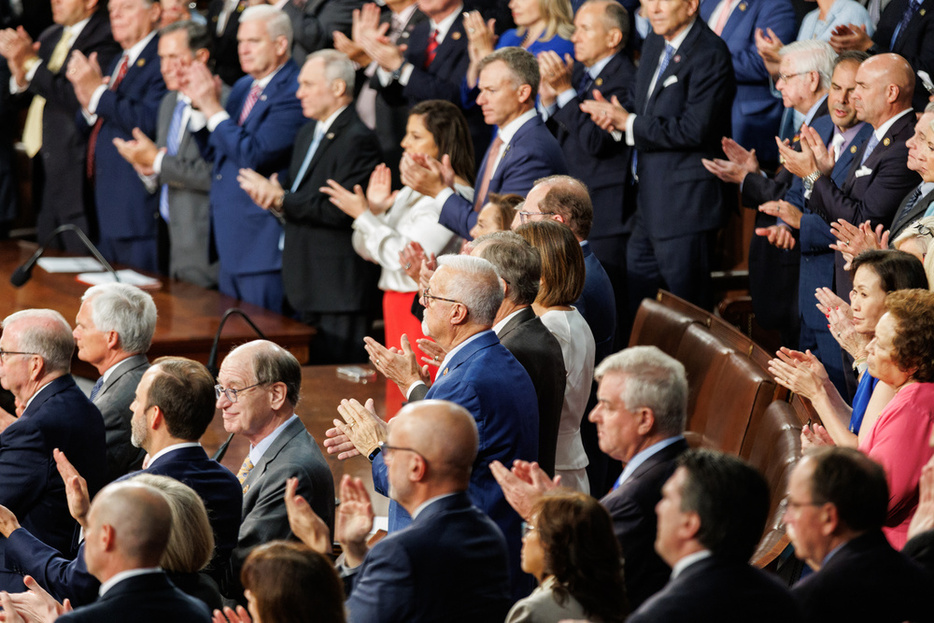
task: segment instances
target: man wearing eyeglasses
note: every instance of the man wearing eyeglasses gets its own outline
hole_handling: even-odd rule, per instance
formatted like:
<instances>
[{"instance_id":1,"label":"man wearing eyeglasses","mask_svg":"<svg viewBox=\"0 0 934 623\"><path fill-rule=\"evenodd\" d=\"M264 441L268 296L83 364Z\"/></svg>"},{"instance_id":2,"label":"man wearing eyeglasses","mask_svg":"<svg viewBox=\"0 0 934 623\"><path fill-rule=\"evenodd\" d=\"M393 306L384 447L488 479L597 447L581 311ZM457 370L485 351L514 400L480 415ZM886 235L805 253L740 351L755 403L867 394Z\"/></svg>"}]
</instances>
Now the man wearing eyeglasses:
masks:
<instances>
[{"instance_id":1,"label":"man wearing eyeglasses","mask_svg":"<svg viewBox=\"0 0 934 623\"><path fill-rule=\"evenodd\" d=\"M293 355L270 341L257 340L235 348L222 362L215 389L217 400L216 407L222 411L225 430L245 437L251 445L237 476L243 488L243 511L238 543L231 557L232 580L228 598L242 600L239 582L240 567L252 548L270 540L293 538L283 499L287 478L298 477L298 490L330 528L334 525L334 489L332 475L317 445L294 411L300 397L301 367Z\"/></svg>"},{"instance_id":2,"label":"man wearing eyeglasses","mask_svg":"<svg viewBox=\"0 0 934 623\"><path fill-rule=\"evenodd\" d=\"M55 467L51 449L58 448L67 453L85 477L91 496L103 485L106 463L104 423L100 413L77 386L70 374L70 364L75 345L70 326L59 313L51 310L23 310L3 319L0 341L0 385L14 393L21 415L0 434L0 503L21 519L21 524L38 538L64 553L71 553L76 524L69 514L65 494L65 486ZM0 589L22 591L22 580L0 569Z\"/></svg>"}]
</instances>

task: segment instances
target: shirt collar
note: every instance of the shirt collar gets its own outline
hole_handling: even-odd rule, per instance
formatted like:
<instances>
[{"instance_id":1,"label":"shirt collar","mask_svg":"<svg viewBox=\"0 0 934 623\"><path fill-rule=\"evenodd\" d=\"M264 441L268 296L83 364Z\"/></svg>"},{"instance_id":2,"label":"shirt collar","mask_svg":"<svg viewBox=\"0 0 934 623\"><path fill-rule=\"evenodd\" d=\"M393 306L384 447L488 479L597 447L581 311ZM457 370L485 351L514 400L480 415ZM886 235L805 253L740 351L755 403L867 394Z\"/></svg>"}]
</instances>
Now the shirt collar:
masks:
<instances>
[{"instance_id":1,"label":"shirt collar","mask_svg":"<svg viewBox=\"0 0 934 623\"><path fill-rule=\"evenodd\" d=\"M841 152L848 148L856 136L861 130L865 122L859 122L854 126L846 130L842 130L838 127L834 125L834 135L841 135L844 137L844 141L841 146ZM839 154L836 155L839 159Z\"/></svg>"},{"instance_id":2,"label":"shirt collar","mask_svg":"<svg viewBox=\"0 0 934 623\"><path fill-rule=\"evenodd\" d=\"M24 412L39 394L48 387L51 381L38 388L34 393L26 402L26 403L23 407Z\"/></svg>"},{"instance_id":3,"label":"shirt collar","mask_svg":"<svg viewBox=\"0 0 934 623\"><path fill-rule=\"evenodd\" d=\"M504 145L509 145L516 132L526 123L536 117L538 113L536 108L532 108L504 126L500 128L498 134Z\"/></svg>"},{"instance_id":4,"label":"shirt collar","mask_svg":"<svg viewBox=\"0 0 934 623\"><path fill-rule=\"evenodd\" d=\"M326 119L320 122L316 130L318 134L323 136L329 129L338 116L348 107L345 105L333 113Z\"/></svg>"},{"instance_id":5,"label":"shirt collar","mask_svg":"<svg viewBox=\"0 0 934 623\"><path fill-rule=\"evenodd\" d=\"M64 27L64 30L70 33L72 45L74 41L80 34L90 21L90 17L88 17L71 26Z\"/></svg>"},{"instance_id":6,"label":"shirt collar","mask_svg":"<svg viewBox=\"0 0 934 623\"><path fill-rule=\"evenodd\" d=\"M117 573L102 584L99 589L99 596L103 596L117 584L133 577L149 574L162 573L162 570L158 567L144 568L134 569Z\"/></svg>"},{"instance_id":7,"label":"shirt collar","mask_svg":"<svg viewBox=\"0 0 934 623\"><path fill-rule=\"evenodd\" d=\"M907 108L889 119L878 128L874 130L874 134L877 140L881 141L890 128L897 120L906 115L913 112L913 108Z\"/></svg>"},{"instance_id":8,"label":"shirt collar","mask_svg":"<svg viewBox=\"0 0 934 623\"><path fill-rule=\"evenodd\" d=\"M615 53L597 61L587 69L587 71L591 79L596 79L604 69L609 62L617 55Z\"/></svg>"},{"instance_id":9,"label":"shirt collar","mask_svg":"<svg viewBox=\"0 0 934 623\"><path fill-rule=\"evenodd\" d=\"M287 426L293 421L299 418L295 413L258 443L250 448L249 457L254 466L258 465L264 454Z\"/></svg>"},{"instance_id":10,"label":"shirt collar","mask_svg":"<svg viewBox=\"0 0 934 623\"><path fill-rule=\"evenodd\" d=\"M517 315L526 309L526 307L521 307L523 308L518 309L511 313L493 326L492 329L498 336L509 321Z\"/></svg>"},{"instance_id":11,"label":"shirt collar","mask_svg":"<svg viewBox=\"0 0 934 623\"><path fill-rule=\"evenodd\" d=\"M713 555L712 552L704 548L703 550L690 554L678 560L672 568L671 579L673 580L690 566Z\"/></svg>"},{"instance_id":12,"label":"shirt collar","mask_svg":"<svg viewBox=\"0 0 934 623\"><path fill-rule=\"evenodd\" d=\"M145 48L158 32L154 30L148 34L148 35L125 51L124 54L127 58L127 65L128 67L134 64ZM119 62L117 66L119 68Z\"/></svg>"},{"instance_id":13,"label":"shirt collar","mask_svg":"<svg viewBox=\"0 0 934 623\"><path fill-rule=\"evenodd\" d=\"M804 120L804 124L810 126L815 116L817 111L826 100L828 95L824 94L817 102L816 101L808 111L805 116Z\"/></svg>"},{"instance_id":14,"label":"shirt collar","mask_svg":"<svg viewBox=\"0 0 934 623\"><path fill-rule=\"evenodd\" d=\"M181 442L183 443L174 444L162 449L154 455L148 458L146 462L147 466L150 466L161 457L173 451L185 448L196 447L201 447L200 442Z\"/></svg>"},{"instance_id":15,"label":"shirt collar","mask_svg":"<svg viewBox=\"0 0 934 623\"><path fill-rule=\"evenodd\" d=\"M665 44L672 46L676 52L680 47L694 26L696 21L696 16L695 19L677 35L670 41L666 40Z\"/></svg>"},{"instance_id":16,"label":"shirt collar","mask_svg":"<svg viewBox=\"0 0 934 623\"><path fill-rule=\"evenodd\" d=\"M616 488L624 483L641 464L655 454L679 441L685 439L681 434L660 441L639 452L627 463L625 468L617 481Z\"/></svg>"},{"instance_id":17,"label":"shirt collar","mask_svg":"<svg viewBox=\"0 0 934 623\"><path fill-rule=\"evenodd\" d=\"M447 370L448 362L452 360L456 354L468 344L490 330L486 330L477 333L469 337L457 345L448 352L441 363L439 370L441 370L443 375Z\"/></svg>"},{"instance_id":18,"label":"shirt collar","mask_svg":"<svg viewBox=\"0 0 934 623\"><path fill-rule=\"evenodd\" d=\"M456 10L439 22L435 22L434 20L430 20L431 29L436 31L436 40L439 45L445 38L447 34L463 11L463 5L461 4Z\"/></svg>"},{"instance_id":19,"label":"shirt collar","mask_svg":"<svg viewBox=\"0 0 934 623\"><path fill-rule=\"evenodd\" d=\"M284 62L283 64L279 66L273 71L269 74L258 80L254 80L253 85L258 85L261 89L265 89L265 88L282 68L284 66Z\"/></svg>"},{"instance_id":20,"label":"shirt collar","mask_svg":"<svg viewBox=\"0 0 934 623\"><path fill-rule=\"evenodd\" d=\"M461 492L454 492L450 493L444 494L428 499L417 507L414 511L411 516L412 520L414 521L420 513L433 503L442 499L456 495Z\"/></svg>"}]
</instances>

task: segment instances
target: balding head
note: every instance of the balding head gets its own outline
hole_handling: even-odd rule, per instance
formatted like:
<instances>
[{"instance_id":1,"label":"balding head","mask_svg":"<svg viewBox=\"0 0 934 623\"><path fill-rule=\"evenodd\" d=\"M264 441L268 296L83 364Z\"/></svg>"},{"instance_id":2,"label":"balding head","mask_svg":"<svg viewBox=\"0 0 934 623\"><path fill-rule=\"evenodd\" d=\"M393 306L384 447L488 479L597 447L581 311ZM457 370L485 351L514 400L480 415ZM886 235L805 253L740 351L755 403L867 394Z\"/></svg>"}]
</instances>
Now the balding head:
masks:
<instances>
[{"instance_id":1,"label":"balding head","mask_svg":"<svg viewBox=\"0 0 934 623\"><path fill-rule=\"evenodd\" d=\"M914 91L915 79L913 70L904 58L896 54L889 53L871 57L860 65L856 78L856 88L854 94L854 102L857 113L857 118L870 124L875 128L881 127L885 122L906 109L910 108Z\"/></svg>"}]
</instances>

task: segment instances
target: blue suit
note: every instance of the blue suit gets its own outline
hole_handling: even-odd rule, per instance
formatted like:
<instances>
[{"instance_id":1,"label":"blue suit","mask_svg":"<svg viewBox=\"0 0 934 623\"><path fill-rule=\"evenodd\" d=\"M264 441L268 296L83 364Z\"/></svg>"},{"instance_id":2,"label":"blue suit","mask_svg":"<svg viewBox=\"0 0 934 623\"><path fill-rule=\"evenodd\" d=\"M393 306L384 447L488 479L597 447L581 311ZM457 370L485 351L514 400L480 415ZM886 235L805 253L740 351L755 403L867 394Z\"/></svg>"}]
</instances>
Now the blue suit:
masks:
<instances>
[{"instance_id":1,"label":"blue suit","mask_svg":"<svg viewBox=\"0 0 934 623\"><path fill-rule=\"evenodd\" d=\"M158 36L154 36L133 64L129 65L125 76L116 89L103 91L95 112L103 121L94 149L95 199L100 235L101 253L112 262L120 262L145 270L158 271L157 243L158 197L148 192L133 168L118 152L112 139L132 140L132 129L138 127L150 138L155 139L158 109L166 89L160 70L160 64L157 52ZM111 64L107 75L111 75L123 57L118 55Z\"/></svg>"},{"instance_id":2,"label":"blue suit","mask_svg":"<svg viewBox=\"0 0 934 623\"><path fill-rule=\"evenodd\" d=\"M616 305L613 286L600 261L594 253L589 242L584 240L581 245L585 263L585 283L581 295L574 305L585 319L592 332L595 343L595 360L597 364L614 352L614 340L616 329Z\"/></svg>"},{"instance_id":3,"label":"blue suit","mask_svg":"<svg viewBox=\"0 0 934 623\"><path fill-rule=\"evenodd\" d=\"M478 454L473 467L468 492L473 503L482 510L499 526L507 540L514 587L519 574L519 552L521 548L521 518L509 505L489 468L490 461L497 460L510 467L515 459L536 460L538 444L538 414L535 390L527 372L500 342L492 331L484 331L461 349L438 375L424 398L451 401L467 409L475 417L479 434ZM382 457L378 455L373 464L374 485L377 491L389 496L388 472ZM409 522L404 510L393 501L390 506L390 527L404 527Z\"/></svg>"},{"instance_id":4,"label":"blue suit","mask_svg":"<svg viewBox=\"0 0 934 623\"><path fill-rule=\"evenodd\" d=\"M350 594L347 603L350 623L429 622L443 621L471 623L478 621L502 621L512 601L509 594L506 544L500 531L492 521L471 503L467 494L460 492L432 503L422 510L409 528L389 535L374 546L367 555L356 574L344 578Z\"/></svg>"},{"instance_id":5,"label":"blue suit","mask_svg":"<svg viewBox=\"0 0 934 623\"><path fill-rule=\"evenodd\" d=\"M490 180L488 192L505 194L513 193L525 196L532 187L537 179L556 174L567 174L568 168L561 147L537 114L515 132ZM473 240L469 232L476 223L478 213L474 211L474 203L455 193L445 201L439 219L440 223L466 240ZM482 180L491 157L496 158L488 149L477 175L477 180ZM484 205L487 198L481 197L477 204Z\"/></svg>"},{"instance_id":6,"label":"blue suit","mask_svg":"<svg viewBox=\"0 0 934 623\"><path fill-rule=\"evenodd\" d=\"M281 274L282 258L279 242L284 230L273 215L257 206L236 181L239 169L250 168L265 176L275 173L283 174L288 167L296 134L307 121L303 116L300 102L296 97L298 69L291 59L281 67L264 89L242 126L237 123L254 79L247 75L236 82L225 105L230 118L222 122L210 134L208 145L214 157L214 175L210 194L212 221L220 263L221 279L220 288L223 293L277 311L281 310L282 289ZM264 275L262 293L237 290L230 282L243 275Z\"/></svg>"},{"instance_id":7,"label":"blue suit","mask_svg":"<svg viewBox=\"0 0 934 623\"><path fill-rule=\"evenodd\" d=\"M221 576L226 572L231 552L236 544L240 523L242 497L240 483L229 470L207 456L203 448L188 447L174 450L161 456L143 471L127 475L123 479L142 473L171 477L193 488L204 501L215 535L216 549L211 565L213 577ZM28 530L15 530L7 540L7 559L11 569L21 575L31 575L59 601L69 598L75 606L91 603L96 600L100 582L88 572L85 562L83 541L74 560L63 557ZM15 591L21 593L24 589L21 581Z\"/></svg>"},{"instance_id":8,"label":"blue suit","mask_svg":"<svg viewBox=\"0 0 934 623\"><path fill-rule=\"evenodd\" d=\"M737 85L737 90L732 109L733 139L748 149L756 149L760 161L774 162L778 159L777 149L774 139L778 132L784 108L781 98L776 97L771 93L770 75L757 51L754 36L756 29L772 29L782 42L792 42L798 37L794 9L788 0L743 0L731 13L720 36L730 49ZM707 23L721 0L701 0L699 11L702 19Z\"/></svg>"}]
</instances>

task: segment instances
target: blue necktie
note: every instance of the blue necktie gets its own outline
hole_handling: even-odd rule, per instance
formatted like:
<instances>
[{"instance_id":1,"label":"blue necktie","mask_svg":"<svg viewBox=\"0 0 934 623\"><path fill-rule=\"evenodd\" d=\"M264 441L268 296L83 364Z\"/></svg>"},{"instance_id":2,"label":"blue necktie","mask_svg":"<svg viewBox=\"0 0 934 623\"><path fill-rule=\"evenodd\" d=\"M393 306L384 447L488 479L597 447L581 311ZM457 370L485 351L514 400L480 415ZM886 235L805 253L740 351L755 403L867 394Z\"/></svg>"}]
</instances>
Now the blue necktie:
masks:
<instances>
[{"instance_id":1,"label":"blue necktie","mask_svg":"<svg viewBox=\"0 0 934 623\"><path fill-rule=\"evenodd\" d=\"M909 214L910 214L913 209L920 199L922 192L920 186L915 189L903 208L897 215L893 222L893 223L898 223Z\"/></svg>"},{"instance_id":2,"label":"blue necktie","mask_svg":"<svg viewBox=\"0 0 934 623\"><path fill-rule=\"evenodd\" d=\"M296 176L290 189L292 193L296 192L300 185L303 178L307 172L313 157L320 144L323 134L322 128L320 122L316 127L314 137L297 175Z\"/></svg>"},{"instance_id":3,"label":"blue necktie","mask_svg":"<svg viewBox=\"0 0 934 623\"><path fill-rule=\"evenodd\" d=\"M870 137L868 141L861 160L860 165L862 166L866 161L879 143L879 140L876 136L874 132Z\"/></svg>"},{"instance_id":4,"label":"blue necktie","mask_svg":"<svg viewBox=\"0 0 934 623\"><path fill-rule=\"evenodd\" d=\"M582 75L577 90L578 95L581 100L586 99L594 82L588 70L585 70Z\"/></svg>"},{"instance_id":5,"label":"blue necktie","mask_svg":"<svg viewBox=\"0 0 934 623\"><path fill-rule=\"evenodd\" d=\"M666 47L664 55L660 63L656 85L656 89L658 86L658 80L662 80L661 79L675 53L675 48L666 42Z\"/></svg>"},{"instance_id":6,"label":"blue necktie","mask_svg":"<svg viewBox=\"0 0 934 623\"><path fill-rule=\"evenodd\" d=\"M93 401L100 391L102 387L104 379L102 375L95 383L91 391L89 399L93 402Z\"/></svg>"},{"instance_id":7,"label":"blue necktie","mask_svg":"<svg viewBox=\"0 0 934 623\"><path fill-rule=\"evenodd\" d=\"M179 100L176 104L167 134L166 143L166 156L173 156L177 155L182 133L182 120L187 106L186 102ZM169 221L169 200L168 195L169 189L168 184L163 184L160 197L160 214L167 224Z\"/></svg>"},{"instance_id":8,"label":"blue necktie","mask_svg":"<svg viewBox=\"0 0 934 623\"><path fill-rule=\"evenodd\" d=\"M903 34L911 20L918 11L920 7L922 0L909 0L909 4L894 31L890 43L890 50L894 51L895 47L899 40L901 34Z\"/></svg>"}]
</instances>

